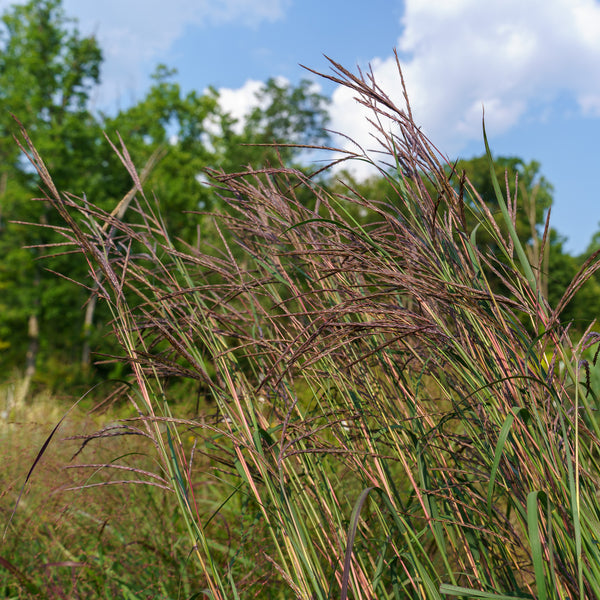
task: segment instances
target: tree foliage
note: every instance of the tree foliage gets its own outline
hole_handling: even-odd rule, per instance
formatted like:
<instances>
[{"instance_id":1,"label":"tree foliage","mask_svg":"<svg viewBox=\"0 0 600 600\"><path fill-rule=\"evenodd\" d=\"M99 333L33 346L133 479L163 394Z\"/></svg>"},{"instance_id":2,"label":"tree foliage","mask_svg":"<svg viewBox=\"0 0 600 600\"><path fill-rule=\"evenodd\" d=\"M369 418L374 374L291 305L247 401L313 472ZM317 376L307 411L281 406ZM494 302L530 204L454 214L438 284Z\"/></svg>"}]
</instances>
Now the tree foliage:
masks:
<instances>
[{"instance_id":1,"label":"tree foliage","mask_svg":"<svg viewBox=\"0 0 600 600\"><path fill-rule=\"evenodd\" d=\"M44 227L23 226L22 221L44 226L51 224L52 216L43 202L30 202L31 196L39 196L37 178L24 160L12 137L18 130L13 115L20 119L47 158L49 169L54 173L58 185L68 189L79 188L95 165L95 152L101 129L86 107L90 91L99 81L101 52L94 37L81 36L74 24L66 17L58 0L39 0L11 8L2 18L0 65L0 99L5 109L0 115L0 252L3 258L0 270L0 288L2 292L2 309L0 317L0 337L7 362L20 363L27 352L29 370L34 368L36 351L48 352L50 344L67 355L79 332L73 316L83 300L83 295L66 282L46 273L40 266L38 245L53 242L51 231ZM49 266L59 270L70 260L58 256ZM86 181L87 188L93 189L93 182Z\"/></svg>"},{"instance_id":2,"label":"tree foliage","mask_svg":"<svg viewBox=\"0 0 600 600\"><path fill-rule=\"evenodd\" d=\"M538 229L543 227L548 210L552 204L553 187L541 173L541 165L536 161L526 162L517 157L498 157L494 159L496 177L502 183L505 196L512 201L516 200L517 209L516 222L516 229L520 239L530 242L535 235L532 230L532 226ZM465 174L473 187L497 217L497 221L501 225L500 213L494 190L487 157L483 155L467 160L460 160L456 162L455 169L457 174ZM482 231L478 240L482 243L490 243L489 237ZM468 200L469 194L464 195Z\"/></svg>"},{"instance_id":3,"label":"tree foliage","mask_svg":"<svg viewBox=\"0 0 600 600\"><path fill-rule=\"evenodd\" d=\"M553 187L541 172L541 165L536 161L527 162L517 157L497 157L495 161L496 178L504 184L505 197L516 204L515 224L519 238L525 242L530 261L535 265L539 263L541 268L540 278L543 292L551 306L555 306L590 252L581 257L570 256L564 249L564 239L552 228L548 230L544 256L540 256L547 214L553 204ZM600 312L600 281L593 275L584 285L581 291L563 310L561 317L564 322L572 322L573 332L583 332ZM456 168L457 173L464 173L474 188L481 196L492 212L496 214L501 228L500 216L486 155L468 160L457 161ZM478 230L476 240L481 244L492 244L488 232Z\"/></svg>"},{"instance_id":4,"label":"tree foliage","mask_svg":"<svg viewBox=\"0 0 600 600\"><path fill-rule=\"evenodd\" d=\"M77 364L82 345L91 333L82 329L82 306L91 298L88 292L46 271L47 267L77 279L85 266L78 256L62 255L60 246L41 262L39 247L61 241L52 230L54 216L43 202L30 202L31 197L40 196L38 178L23 156L13 138L18 131L17 117L27 130L45 160L59 190L87 198L110 213L131 188L132 181L104 136L125 139L134 164L141 168L151 157L159 157L146 183L159 199L170 230L189 243L199 234L217 239L207 220L190 212L214 209L219 201L217 194L203 182L205 168L241 170L247 165L279 160L289 164L298 158L298 150L287 147L278 152L261 144L284 141L300 144L323 142L326 119L325 98L316 93L307 80L296 86L270 79L259 92L255 109L239 124L220 107L217 90L183 92L176 80L176 72L163 65L158 65L148 92L137 102L114 115L93 113L89 99L100 79L102 53L94 36L81 35L75 22L66 16L60 0L31 0L25 4L9 8L2 18L3 29L0 38L0 99L5 109L0 116L0 252L3 258L0 268L0 348L3 366L23 368L27 359L31 374L37 365ZM96 314L94 329L100 338L108 315ZM64 384L65 374L60 372L60 381Z\"/></svg>"}]
</instances>

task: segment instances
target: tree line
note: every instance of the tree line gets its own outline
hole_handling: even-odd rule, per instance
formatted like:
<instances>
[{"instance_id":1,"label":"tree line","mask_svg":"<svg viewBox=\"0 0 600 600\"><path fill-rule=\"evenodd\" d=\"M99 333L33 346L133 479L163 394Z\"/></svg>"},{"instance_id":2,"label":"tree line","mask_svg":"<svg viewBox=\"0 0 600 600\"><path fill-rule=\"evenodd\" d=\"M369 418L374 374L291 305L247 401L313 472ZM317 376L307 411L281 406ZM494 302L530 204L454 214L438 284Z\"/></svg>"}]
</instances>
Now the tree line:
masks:
<instances>
[{"instance_id":1,"label":"tree line","mask_svg":"<svg viewBox=\"0 0 600 600\"><path fill-rule=\"evenodd\" d=\"M110 315L97 299L96 289L77 286L57 272L82 281L87 268L79 255L63 252L57 218L44 201L31 200L41 197L38 177L15 142L21 122L41 154L58 188L133 223L137 217L131 203L131 178L108 141L122 138L130 155L156 199L167 229L175 234L182 245L211 244L219 249L223 242L208 213L226 208L215 188L206 184L203 174L207 168L237 173L248 165L291 165L309 171L302 161L302 145L327 145L328 99L314 90L309 79L292 86L272 78L263 85L255 108L239 122L222 108L217 89L184 93L176 79L178 73L164 65L157 66L149 89L140 100L113 115L92 110L91 99L101 79L102 50L94 36L83 35L64 11L61 0L31 0L22 5L12 6L3 14L0 36L0 335L0 360L4 377L18 373L45 386L66 388L116 374L117 366L104 360L114 349L108 332ZM497 177L508 182L508 193L519 198L517 232L529 244L531 263L539 265L541 288L551 304L558 299L586 257L600 242L595 238L585 256L573 257L563 251L563 240L553 228L544 233L545 216L552 203L552 187L535 161L527 163L514 156L496 160ZM447 169L449 184L464 188L464 173L494 213L494 192L485 157L458 161ZM600 311L600 282L593 278L563 314L565 319L573 320L573 331L583 331ZM384 178L374 176L365 181L352 181L351 174L319 176L332 191L340 190L339 178L351 182L352 193L386 201L393 197ZM482 231L476 239L479 244L491 243ZM465 186L465 202L473 191ZM356 219L370 218L357 212ZM499 268L497 284L503 284Z\"/></svg>"}]
</instances>

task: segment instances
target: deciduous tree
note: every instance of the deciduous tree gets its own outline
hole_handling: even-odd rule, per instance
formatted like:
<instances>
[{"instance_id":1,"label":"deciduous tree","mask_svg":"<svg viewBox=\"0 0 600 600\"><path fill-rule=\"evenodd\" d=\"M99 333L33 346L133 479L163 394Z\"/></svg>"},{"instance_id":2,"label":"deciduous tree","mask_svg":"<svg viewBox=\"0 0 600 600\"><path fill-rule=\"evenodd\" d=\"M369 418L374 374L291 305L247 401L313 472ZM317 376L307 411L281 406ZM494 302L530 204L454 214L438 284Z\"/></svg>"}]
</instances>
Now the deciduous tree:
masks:
<instances>
[{"instance_id":1,"label":"deciduous tree","mask_svg":"<svg viewBox=\"0 0 600 600\"><path fill-rule=\"evenodd\" d=\"M78 188L95 163L95 152L100 130L86 106L90 90L99 81L101 52L94 37L81 35L73 22L65 16L59 0L35 0L11 8L2 16L0 38L0 131L0 234L2 309L0 316L0 331L3 361L17 361L27 355L26 375L28 381L34 375L38 351L46 351L50 340L68 354L71 340L79 338L78 323L73 320L74 310L83 298L69 285L44 271L37 259L40 253L37 245L53 241L51 230L43 227L28 227L12 221L24 221L43 226L52 224L52 216L44 202L30 202L31 196L40 196L36 178L12 138L17 129L13 114L20 119L43 154L58 184L68 189ZM50 264L59 270L65 263L65 257L58 257Z\"/></svg>"}]
</instances>

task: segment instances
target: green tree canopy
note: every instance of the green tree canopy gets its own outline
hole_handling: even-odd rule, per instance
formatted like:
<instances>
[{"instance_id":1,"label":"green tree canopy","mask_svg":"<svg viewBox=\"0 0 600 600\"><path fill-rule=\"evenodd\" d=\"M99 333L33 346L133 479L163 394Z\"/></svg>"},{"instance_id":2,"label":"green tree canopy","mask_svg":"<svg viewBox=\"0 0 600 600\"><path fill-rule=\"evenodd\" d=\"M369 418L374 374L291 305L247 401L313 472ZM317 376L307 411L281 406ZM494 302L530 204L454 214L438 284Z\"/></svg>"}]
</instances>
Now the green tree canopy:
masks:
<instances>
[{"instance_id":1,"label":"green tree canopy","mask_svg":"<svg viewBox=\"0 0 600 600\"><path fill-rule=\"evenodd\" d=\"M114 115L92 113L89 96L100 79L102 53L94 37L80 34L75 22L66 16L60 0L31 0L22 5L10 7L1 18L3 27L0 33L0 99L5 110L0 114L0 293L0 355L3 367L27 365L32 375L36 362L57 371L60 365L77 364L82 345L89 341L89 325L84 329L82 308L90 294L45 270L45 266L78 279L85 268L78 256L64 255L61 248L41 250L41 246L61 242L61 236L51 229L55 217L44 202L30 202L31 197L39 197L38 177L22 155L12 137L19 132L13 114L22 122L46 163L59 190L86 197L105 210L112 211L131 188L132 181L103 135L103 130L115 142L118 134L125 140L134 163L141 170L151 156L159 158L146 184L160 201L161 210L173 235L191 242L200 230L203 236L217 238L199 215L189 215L191 211L214 209L220 198L204 181L203 173L206 168L234 170L281 159L288 164L298 159L299 151L286 146L279 151L263 145L278 142L303 144L325 142L324 126L327 119L325 98L314 91L307 80L296 86L269 79L260 91L255 109L239 124L220 107L217 90L183 92L176 80L176 72L160 64L147 93L138 102ZM101 334L108 314L96 313L94 330ZM42 253L53 255L51 259L38 260ZM136 219L131 211L125 218Z\"/></svg>"},{"instance_id":2,"label":"green tree canopy","mask_svg":"<svg viewBox=\"0 0 600 600\"><path fill-rule=\"evenodd\" d=\"M43 154L59 185L67 189L80 188L87 173L91 173L95 165L96 146L101 132L99 125L87 109L88 92L99 82L101 52L94 38L81 36L74 24L66 17L58 0L39 0L12 7L1 17L0 50L0 100L4 109L0 114L0 250L3 259L0 268L1 303L0 310L0 340L8 363L22 363L26 354L28 371L32 374L38 350L47 351L47 340L54 340L55 347L67 351L72 339L78 339L78 324L71 318L74 310L80 306L84 296L69 284L45 273L37 259L41 252L36 246L57 240L47 228L26 226L11 221L24 221L43 226L52 224L52 216L44 202L30 202L31 196L39 196L37 177L24 159L12 137L18 130L13 114L20 119ZM51 263L52 268L61 269L69 260L60 256Z\"/></svg>"},{"instance_id":3,"label":"green tree canopy","mask_svg":"<svg viewBox=\"0 0 600 600\"><path fill-rule=\"evenodd\" d=\"M553 187L541 173L541 165L536 161L525 162L522 158L501 156L494 160L495 172L505 196L512 200L517 199L517 210L516 229L521 240L531 241L533 237L532 225L538 228L544 224L546 215L553 202ZM455 168L458 175L464 173L475 189L492 211L500 216L498 204L494 190L487 155L465 160L458 160ZM478 240L482 243L490 243L489 238L482 232L478 236Z\"/></svg>"}]
</instances>

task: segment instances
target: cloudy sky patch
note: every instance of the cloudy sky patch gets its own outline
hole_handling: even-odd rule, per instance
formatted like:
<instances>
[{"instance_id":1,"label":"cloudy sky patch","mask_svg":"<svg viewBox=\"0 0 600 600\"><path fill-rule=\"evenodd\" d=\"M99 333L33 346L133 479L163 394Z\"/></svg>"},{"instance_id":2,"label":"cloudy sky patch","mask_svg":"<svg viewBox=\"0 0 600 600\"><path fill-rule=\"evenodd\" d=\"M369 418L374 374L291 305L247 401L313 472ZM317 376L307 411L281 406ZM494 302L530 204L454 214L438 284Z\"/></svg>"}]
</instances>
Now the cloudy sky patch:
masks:
<instances>
[{"instance_id":1,"label":"cloudy sky patch","mask_svg":"<svg viewBox=\"0 0 600 600\"><path fill-rule=\"evenodd\" d=\"M255 104L254 94L268 77L284 76L294 84L308 75L298 64L328 71L324 53L351 70L372 68L378 83L401 107L404 102L393 51L397 47L416 122L449 159L483 153L481 122L483 107L492 149L496 153L541 161L543 174L555 185L554 226L569 237L570 251L582 251L593 233L599 229L600 204L594 175L600 163L597 143L600 133L600 0L372 0L368 3L343 0L160 0L64 0L65 13L79 19L81 33L97 35L105 54L101 87L95 95L95 106L110 113L143 98L151 82L150 76L159 62L177 68L183 91L203 90L212 85L220 89L224 106L239 118ZM348 91L321 81L323 91L332 97L332 127L355 139L366 149L376 147L361 109ZM0 11L12 3L0 0Z\"/></svg>"},{"instance_id":2,"label":"cloudy sky patch","mask_svg":"<svg viewBox=\"0 0 600 600\"><path fill-rule=\"evenodd\" d=\"M397 45L415 119L438 146L450 154L460 152L469 141L481 138L482 111L485 107L486 125L491 135L502 133L516 126L523 118L534 119L542 116L541 108L550 105L563 93L570 95L586 115L599 116L600 105L600 3L590 0L531 0L527 3L517 0L481 2L477 0L407 0ZM395 58L391 56L371 60L376 80L399 104L403 104ZM333 95L343 109L340 124L352 122L345 93ZM366 131L360 137L366 139Z\"/></svg>"}]
</instances>

